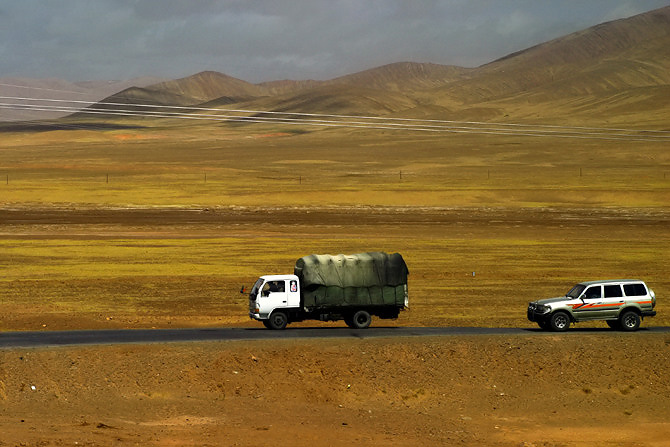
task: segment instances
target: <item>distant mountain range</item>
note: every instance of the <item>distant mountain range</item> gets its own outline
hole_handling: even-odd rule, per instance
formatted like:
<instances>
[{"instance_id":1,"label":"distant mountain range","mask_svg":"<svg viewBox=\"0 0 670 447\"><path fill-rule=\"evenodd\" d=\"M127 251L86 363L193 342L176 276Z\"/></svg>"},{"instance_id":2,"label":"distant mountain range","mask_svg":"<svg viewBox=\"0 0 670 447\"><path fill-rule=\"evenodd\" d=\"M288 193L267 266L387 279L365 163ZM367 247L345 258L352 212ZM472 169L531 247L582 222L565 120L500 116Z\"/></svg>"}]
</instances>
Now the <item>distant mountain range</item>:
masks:
<instances>
[{"instance_id":1,"label":"distant mountain range","mask_svg":"<svg viewBox=\"0 0 670 447\"><path fill-rule=\"evenodd\" d=\"M114 94L134 86L142 87L158 83L166 80L155 77L143 77L122 81L87 81L74 83L58 79L1 78L0 79L0 96L24 98L34 98L60 100L73 100L91 102L101 101ZM40 112L37 116L34 111L24 111L12 109L0 109L0 121L31 119L36 116L46 119L66 115L62 112ZM77 105L73 104L61 104L65 106ZM56 106L59 103L51 103Z\"/></svg>"},{"instance_id":2,"label":"distant mountain range","mask_svg":"<svg viewBox=\"0 0 670 447\"><path fill-rule=\"evenodd\" d=\"M579 120L583 117L599 116L603 122L622 122L638 119L670 128L670 6L625 19L605 23L517 52L476 68L466 68L423 63L401 62L383 66L325 81L305 80L301 81L285 80L254 84L216 72L202 72L182 79L153 81L149 79L135 80L124 83L83 83L66 85L61 81L30 81L40 89L40 97L56 96L59 90L81 91L83 95L98 95L102 101L95 108L115 108L104 103L141 104L168 106L235 107L254 110L311 113L375 115L465 120L470 119L494 120L523 119L527 121L553 119ZM0 79L0 83L17 85L29 81ZM0 117L7 111L0 110Z\"/></svg>"}]
</instances>

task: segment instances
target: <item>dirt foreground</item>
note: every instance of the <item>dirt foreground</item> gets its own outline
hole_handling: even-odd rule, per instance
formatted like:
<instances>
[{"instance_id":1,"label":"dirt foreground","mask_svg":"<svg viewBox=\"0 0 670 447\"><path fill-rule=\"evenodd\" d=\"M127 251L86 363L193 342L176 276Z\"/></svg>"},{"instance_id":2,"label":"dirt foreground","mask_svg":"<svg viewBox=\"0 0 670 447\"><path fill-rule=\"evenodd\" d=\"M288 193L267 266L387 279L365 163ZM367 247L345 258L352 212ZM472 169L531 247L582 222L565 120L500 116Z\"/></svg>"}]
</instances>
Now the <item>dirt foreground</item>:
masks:
<instances>
[{"instance_id":1,"label":"dirt foreground","mask_svg":"<svg viewBox=\"0 0 670 447\"><path fill-rule=\"evenodd\" d=\"M522 336L413 338L361 340L278 340L271 342L241 342L20 349L0 352L0 446L144 445L179 446L259 446L263 445L326 446L374 445L385 446L445 445L529 446L665 446L670 436L670 386L670 336L662 334L613 334L609 331L587 330L561 334L532 333Z\"/></svg>"}]
</instances>

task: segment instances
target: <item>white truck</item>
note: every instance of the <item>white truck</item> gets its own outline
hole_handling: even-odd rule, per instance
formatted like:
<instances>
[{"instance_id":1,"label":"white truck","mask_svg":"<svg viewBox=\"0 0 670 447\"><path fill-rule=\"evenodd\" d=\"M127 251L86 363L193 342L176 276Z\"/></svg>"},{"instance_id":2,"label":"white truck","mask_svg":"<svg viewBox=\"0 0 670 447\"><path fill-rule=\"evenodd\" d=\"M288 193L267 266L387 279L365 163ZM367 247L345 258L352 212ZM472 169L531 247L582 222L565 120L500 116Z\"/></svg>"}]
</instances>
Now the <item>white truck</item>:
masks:
<instances>
[{"instance_id":1,"label":"white truck","mask_svg":"<svg viewBox=\"0 0 670 447\"><path fill-rule=\"evenodd\" d=\"M334 321L343 320L350 328L363 329L369 327L373 315L383 319L396 319L401 311L409 308L407 281L408 269L401 255L397 253L370 252L351 255L311 255L297 259L293 275L266 275L259 278L251 289L249 297L249 318L261 321L268 329L284 329L289 323L307 320Z\"/></svg>"}]
</instances>

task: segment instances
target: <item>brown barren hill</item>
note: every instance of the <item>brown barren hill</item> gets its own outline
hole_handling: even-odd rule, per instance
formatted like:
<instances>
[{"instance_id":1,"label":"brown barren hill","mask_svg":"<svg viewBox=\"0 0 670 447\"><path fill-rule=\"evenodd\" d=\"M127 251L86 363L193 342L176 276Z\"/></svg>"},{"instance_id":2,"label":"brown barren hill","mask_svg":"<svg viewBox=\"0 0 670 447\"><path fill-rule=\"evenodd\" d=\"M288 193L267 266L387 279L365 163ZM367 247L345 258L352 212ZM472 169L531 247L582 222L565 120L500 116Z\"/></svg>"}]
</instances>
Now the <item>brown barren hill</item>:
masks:
<instances>
[{"instance_id":1,"label":"brown barren hill","mask_svg":"<svg viewBox=\"0 0 670 447\"><path fill-rule=\"evenodd\" d=\"M254 84L220 73L207 71L180 79L127 90L108 98L102 102L175 106L225 107L236 102L236 108L257 111L335 114L369 115L456 120L466 120L578 124L590 123L598 126L623 125L633 122L641 126L664 126L670 116L670 110L665 106L670 82L670 6L632 17L605 23L522 50L477 68L466 68L426 63L398 62L325 81L305 80L285 80Z\"/></svg>"},{"instance_id":2,"label":"brown barren hill","mask_svg":"<svg viewBox=\"0 0 670 447\"><path fill-rule=\"evenodd\" d=\"M565 115L584 111L602 113L609 113L622 104L649 99L653 109L658 107L658 102L668 91L657 88L670 85L670 6L628 18L605 23L517 52L475 69L469 79L458 81L439 89L434 93L444 101L448 99L461 101L464 105L485 104L501 108L501 113L515 111L514 103L547 106L541 112L546 114ZM565 108L561 103L576 100L576 108Z\"/></svg>"},{"instance_id":3,"label":"brown barren hill","mask_svg":"<svg viewBox=\"0 0 670 447\"><path fill-rule=\"evenodd\" d=\"M395 112L406 110L416 106L416 102L409 96L399 92L392 92L350 85L338 85L332 84L306 90L293 94L254 103L254 107L258 110L268 110L284 112L296 112L297 117L301 113L332 114L357 115L384 115Z\"/></svg>"},{"instance_id":4,"label":"brown barren hill","mask_svg":"<svg viewBox=\"0 0 670 447\"><path fill-rule=\"evenodd\" d=\"M0 96L4 96L30 99L12 100L8 102L24 106L28 105L33 107L12 107L0 109L0 122L7 121L45 119L52 119L62 117L68 114L62 107L73 108L84 107L79 102L68 102L72 100L96 102L126 89L138 88L164 81L164 79L153 77L142 77L121 81L94 81L70 82L59 79L37 79L13 77L0 78Z\"/></svg>"},{"instance_id":5,"label":"brown barren hill","mask_svg":"<svg viewBox=\"0 0 670 447\"><path fill-rule=\"evenodd\" d=\"M265 98L261 103L268 110L322 112L345 112L417 116L445 119L517 120L521 119L542 120L587 120L599 125L612 119L624 123L632 121L660 123L667 119L668 111L664 104L670 79L670 6L632 17L605 23L520 51L474 69L440 65L405 62L386 65L326 81L319 86L286 90L281 97ZM364 92L374 91L373 100L366 101ZM398 93L406 99L398 101Z\"/></svg>"},{"instance_id":6,"label":"brown barren hill","mask_svg":"<svg viewBox=\"0 0 670 447\"><path fill-rule=\"evenodd\" d=\"M248 98L253 97L263 96L267 93L264 88L230 76L221 73L210 71L206 71L184 78L157 84L147 87L151 90L155 91L168 92L186 97L192 98L192 104L202 103L216 99L223 96Z\"/></svg>"},{"instance_id":7,"label":"brown barren hill","mask_svg":"<svg viewBox=\"0 0 670 447\"><path fill-rule=\"evenodd\" d=\"M344 84L389 91L409 91L426 89L446 85L452 82L466 78L470 70L466 68L427 63L399 62L336 78L328 82L334 84Z\"/></svg>"},{"instance_id":8,"label":"brown barren hill","mask_svg":"<svg viewBox=\"0 0 670 447\"><path fill-rule=\"evenodd\" d=\"M132 87L110 96L89 108L88 112L95 110L113 110L117 113L123 114L127 111L138 114L162 113L167 111L153 106L178 106L182 107L198 105L220 99L222 104L228 104L265 95L265 89L218 72L205 71L185 78L157 83L142 88Z\"/></svg>"}]
</instances>

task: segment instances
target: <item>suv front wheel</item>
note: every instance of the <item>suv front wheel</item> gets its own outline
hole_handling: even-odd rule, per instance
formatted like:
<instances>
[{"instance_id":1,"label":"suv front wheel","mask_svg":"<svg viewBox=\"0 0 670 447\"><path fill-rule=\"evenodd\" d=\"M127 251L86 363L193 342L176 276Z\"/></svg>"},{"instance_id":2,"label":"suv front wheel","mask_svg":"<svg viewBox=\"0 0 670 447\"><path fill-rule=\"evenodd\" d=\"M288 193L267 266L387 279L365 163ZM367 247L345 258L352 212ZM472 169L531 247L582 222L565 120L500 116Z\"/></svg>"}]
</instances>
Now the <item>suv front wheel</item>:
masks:
<instances>
[{"instance_id":1,"label":"suv front wheel","mask_svg":"<svg viewBox=\"0 0 670 447\"><path fill-rule=\"evenodd\" d=\"M569 314L559 311L552 314L552 315L549 321L549 325L552 330L561 332L563 331L567 331L571 323Z\"/></svg>"}]
</instances>

